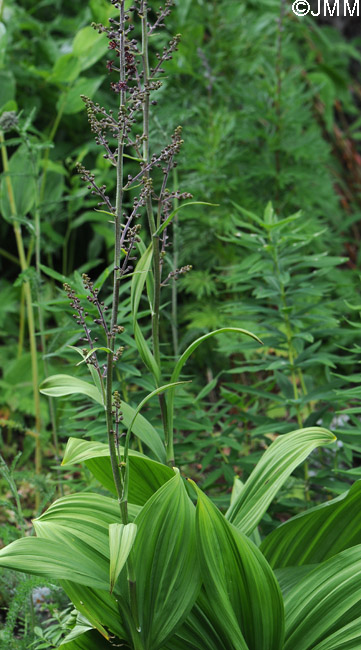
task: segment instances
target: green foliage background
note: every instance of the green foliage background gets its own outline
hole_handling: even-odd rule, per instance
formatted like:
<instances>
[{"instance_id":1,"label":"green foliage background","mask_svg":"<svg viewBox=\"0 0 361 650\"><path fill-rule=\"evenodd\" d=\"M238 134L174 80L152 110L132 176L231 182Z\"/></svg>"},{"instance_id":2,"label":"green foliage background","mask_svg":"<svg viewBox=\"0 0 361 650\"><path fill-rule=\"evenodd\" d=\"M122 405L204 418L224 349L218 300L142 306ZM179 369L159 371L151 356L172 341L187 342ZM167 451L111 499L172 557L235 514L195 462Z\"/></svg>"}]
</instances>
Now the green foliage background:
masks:
<instances>
[{"instance_id":1,"label":"green foliage background","mask_svg":"<svg viewBox=\"0 0 361 650\"><path fill-rule=\"evenodd\" d=\"M165 145L176 125L183 125L184 147L172 180L176 190L191 192L195 200L209 202L212 206L193 205L180 213L173 225L173 246L168 248L165 263L169 270L191 263L193 270L167 289L161 332L165 364L197 337L225 325L250 329L263 339L264 347L223 335L202 345L185 368L193 382L176 391L178 463L222 508L236 476L247 478L267 441L298 426L329 425L338 437L339 446L315 456L289 479L261 524L261 533L273 530L277 521L344 490L345 479L358 476L360 452L359 360L360 174L360 87L357 80L360 64L359 38L347 39L336 28L294 16L288 3L270 0L263 3L228 0L187 0L177 3L164 35L154 37L154 50L170 35L183 34L177 57L167 63L165 79L151 123L151 140L154 151ZM46 343L46 366L43 343L37 335L37 353L41 380L50 374L69 372L82 379L88 375L69 346L77 343L80 337L61 285L65 280L84 298L81 273L87 272L101 288L111 270L113 231L105 215L94 211L96 203L74 170L78 160L94 172L99 185L106 179L109 191L115 190L109 165L92 139L80 94L88 95L104 106L115 105L104 60L108 43L89 26L92 21L105 23L110 11L106 0L75 1L7 2L0 3L0 114L15 110L19 117L18 128L5 133L16 202L29 268L20 274L4 172L0 188L0 338L0 412L2 453L9 464L19 450L23 456L13 476L25 486L24 515L32 514L34 487L47 485L42 506L68 477L54 473L56 450L51 434L51 417L45 397L41 401L43 464L42 474L33 477L34 438L26 432L33 429L35 412L23 296L25 282L30 282L35 308L40 305L43 321L36 312L36 326ZM133 339L129 280L123 284L121 311L125 348L117 377L122 399L134 407L155 385L144 374ZM72 397L57 401L55 418L61 452L68 435L105 442L98 405L85 406ZM158 408L150 401L146 416L159 431L161 426ZM73 485L90 486L94 481L87 470L72 477ZM17 527L4 525L3 542L18 536ZM40 231L41 267L35 270L35 251ZM1 489L8 506L14 502L4 478ZM146 301L139 306L147 317Z\"/></svg>"}]
</instances>

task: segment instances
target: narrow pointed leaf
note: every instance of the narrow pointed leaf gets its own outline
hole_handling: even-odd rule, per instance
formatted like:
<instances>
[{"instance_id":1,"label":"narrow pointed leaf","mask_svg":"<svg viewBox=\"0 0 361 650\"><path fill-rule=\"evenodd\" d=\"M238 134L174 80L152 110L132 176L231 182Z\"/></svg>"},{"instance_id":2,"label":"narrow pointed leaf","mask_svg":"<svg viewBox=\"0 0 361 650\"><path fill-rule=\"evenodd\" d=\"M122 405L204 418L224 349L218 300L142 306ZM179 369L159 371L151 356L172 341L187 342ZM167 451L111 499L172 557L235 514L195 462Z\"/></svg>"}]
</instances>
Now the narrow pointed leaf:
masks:
<instances>
[{"instance_id":1,"label":"narrow pointed leaf","mask_svg":"<svg viewBox=\"0 0 361 650\"><path fill-rule=\"evenodd\" d=\"M39 389L41 393L51 397L58 397L75 394L85 394L93 400L103 405L103 400L101 392L99 391L97 387L76 377L72 377L71 375L60 374L58 375L54 375L44 380L40 385Z\"/></svg>"},{"instance_id":2,"label":"narrow pointed leaf","mask_svg":"<svg viewBox=\"0 0 361 650\"><path fill-rule=\"evenodd\" d=\"M150 273L153 253L152 245L150 245L142 254L136 266L131 285L131 308L133 319L133 324L134 336L137 347L142 359L146 366L152 373L157 383L160 381L161 371L144 337L137 321L137 316L140 302L144 286Z\"/></svg>"},{"instance_id":3,"label":"narrow pointed leaf","mask_svg":"<svg viewBox=\"0 0 361 650\"><path fill-rule=\"evenodd\" d=\"M158 433L145 417L139 414L133 423L132 428L132 433L137 436L140 440L146 444L149 448L161 462L165 462L166 456L164 444ZM123 423L125 427L129 427L130 423L134 417L135 413L135 409L121 400L121 410L123 417Z\"/></svg>"},{"instance_id":4,"label":"narrow pointed leaf","mask_svg":"<svg viewBox=\"0 0 361 650\"><path fill-rule=\"evenodd\" d=\"M273 568L319 563L348 548L361 543L361 520L359 514L361 510L361 481L357 481L348 491L331 501L324 503L294 517L281 525L266 537L261 546L261 550Z\"/></svg>"},{"instance_id":5,"label":"narrow pointed leaf","mask_svg":"<svg viewBox=\"0 0 361 650\"><path fill-rule=\"evenodd\" d=\"M156 361L144 337L141 329L137 321L135 321L133 326L134 330L134 338L140 355L145 365L150 371L153 375L157 383L160 381L161 374L159 366Z\"/></svg>"},{"instance_id":6,"label":"narrow pointed leaf","mask_svg":"<svg viewBox=\"0 0 361 650\"><path fill-rule=\"evenodd\" d=\"M76 626L64 641L58 646L60 650L114 650L114 645L115 641L113 638L111 642L103 638L96 630L86 629L86 626Z\"/></svg>"},{"instance_id":7,"label":"narrow pointed leaf","mask_svg":"<svg viewBox=\"0 0 361 650\"><path fill-rule=\"evenodd\" d=\"M240 530L248 535L253 531L263 516L272 500L286 480L297 466L304 461L312 450L318 446L331 443L336 440L335 436L326 429L314 427L294 431L278 437L269 447L263 455L244 485L238 497L233 500L226 514L226 518Z\"/></svg>"},{"instance_id":8,"label":"narrow pointed leaf","mask_svg":"<svg viewBox=\"0 0 361 650\"><path fill-rule=\"evenodd\" d=\"M110 591L112 592L115 583L119 575L125 564L134 542L137 530L137 526L131 523L126 525L116 523L112 523L109 527L110 568Z\"/></svg>"},{"instance_id":9,"label":"narrow pointed leaf","mask_svg":"<svg viewBox=\"0 0 361 650\"><path fill-rule=\"evenodd\" d=\"M184 381L177 382L166 384L157 388L150 393L143 399L135 410L134 415L127 431L131 431L134 425L136 419L141 410L146 403L155 396L165 391L175 387L182 384L188 383L190 382Z\"/></svg>"},{"instance_id":10,"label":"narrow pointed leaf","mask_svg":"<svg viewBox=\"0 0 361 650\"><path fill-rule=\"evenodd\" d=\"M175 367L171 377L171 383L177 382L178 380L184 365L194 350L204 341L218 334L229 332L241 333L251 337L261 344L263 344L257 336L246 330L240 328L230 327L226 327L208 333L195 340L184 352L179 359ZM167 405L169 431L173 431L173 410L175 389L171 389L168 394Z\"/></svg>"},{"instance_id":11,"label":"narrow pointed leaf","mask_svg":"<svg viewBox=\"0 0 361 650\"><path fill-rule=\"evenodd\" d=\"M223 637L232 646L240 650L259 650L264 647L270 650L281 650L283 646L283 601L277 581L271 569L259 550L249 539L230 524L205 494L192 482L198 497L196 510L197 538L202 577L210 610L213 614L211 622L215 621L223 630Z\"/></svg>"},{"instance_id":12,"label":"narrow pointed leaf","mask_svg":"<svg viewBox=\"0 0 361 650\"><path fill-rule=\"evenodd\" d=\"M186 203L179 206L172 211L167 218L162 224L156 231L153 236L154 237L158 237L170 223L177 212L186 207L192 205L205 205L215 207L219 205L220 204L214 204L206 202L198 201L192 201L187 203Z\"/></svg>"},{"instance_id":13,"label":"narrow pointed leaf","mask_svg":"<svg viewBox=\"0 0 361 650\"><path fill-rule=\"evenodd\" d=\"M310 573L291 590L285 598L285 614L286 634L284 650L313 650L321 648L325 650L335 650L343 647L341 637L339 645L335 644L335 635L347 626L351 626L358 639L360 636L360 629L356 632L353 623L361 616L361 546L359 545L342 552L324 562ZM358 644L347 646L357 650Z\"/></svg>"},{"instance_id":14,"label":"narrow pointed leaf","mask_svg":"<svg viewBox=\"0 0 361 650\"><path fill-rule=\"evenodd\" d=\"M136 319L140 301L146 280L147 274L149 273L152 261L153 250L150 244L142 255L137 264L135 270L135 275L133 275L131 286L131 311L134 319Z\"/></svg>"}]
</instances>

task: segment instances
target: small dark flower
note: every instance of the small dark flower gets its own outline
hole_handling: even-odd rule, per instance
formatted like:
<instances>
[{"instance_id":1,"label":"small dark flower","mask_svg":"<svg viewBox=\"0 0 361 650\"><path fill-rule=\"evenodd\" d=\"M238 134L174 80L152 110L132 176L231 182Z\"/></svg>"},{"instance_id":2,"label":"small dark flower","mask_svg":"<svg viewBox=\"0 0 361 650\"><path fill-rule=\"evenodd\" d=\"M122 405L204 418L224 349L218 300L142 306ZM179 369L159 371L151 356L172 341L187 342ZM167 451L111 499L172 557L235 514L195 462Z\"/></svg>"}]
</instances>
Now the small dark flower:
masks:
<instances>
[{"instance_id":1,"label":"small dark flower","mask_svg":"<svg viewBox=\"0 0 361 650\"><path fill-rule=\"evenodd\" d=\"M127 90L128 88L127 83L124 81L120 81L118 82L112 82L111 85L112 89L116 92L120 92L122 90Z\"/></svg>"}]
</instances>

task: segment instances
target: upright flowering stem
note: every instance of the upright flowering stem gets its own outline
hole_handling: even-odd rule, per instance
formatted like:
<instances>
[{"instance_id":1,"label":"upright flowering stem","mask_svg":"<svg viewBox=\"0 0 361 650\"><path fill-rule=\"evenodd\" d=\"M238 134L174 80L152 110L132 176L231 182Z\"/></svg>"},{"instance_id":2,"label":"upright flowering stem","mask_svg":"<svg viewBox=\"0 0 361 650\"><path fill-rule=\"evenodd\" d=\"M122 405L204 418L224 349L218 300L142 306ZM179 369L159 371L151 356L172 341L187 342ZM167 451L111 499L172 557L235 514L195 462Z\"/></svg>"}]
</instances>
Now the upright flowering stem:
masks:
<instances>
[{"instance_id":1,"label":"upright flowering stem","mask_svg":"<svg viewBox=\"0 0 361 650\"><path fill-rule=\"evenodd\" d=\"M154 297L152 308L152 334L153 352L156 363L161 369L159 326L161 279L160 248L159 237L155 233L160 224L162 201L162 195L158 199L157 222L155 222L151 193L147 198L146 209L153 250ZM148 32L148 5L147 0L142 0L140 10L140 14L142 30L142 51L144 96L143 105L143 158L146 164L146 170L144 174L147 180L149 180L150 152L149 131L150 107L150 99L149 80L150 76L149 61ZM164 392L158 395L160 407L166 447L168 453L169 443L169 437L167 411L166 402ZM168 458L167 452L167 462L172 466L174 465L174 458Z\"/></svg>"},{"instance_id":2,"label":"upright flowering stem","mask_svg":"<svg viewBox=\"0 0 361 650\"><path fill-rule=\"evenodd\" d=\"M152 353L143 337L135 337L141 357L153 374L157 387L164 383L162 379L159 331L161 289L172 278L187 271L189 267L174 269L162 283L162 268L166 252L167 240L166 227L171 220L175 200L193 197L187 193L171 192L167 189L169 175L175 164L174 159L179 152L182 143L180 126L175 130L170 143L157 153L150 153L150 104L157 104L155 100L150 101L150 95L162 85L160 78L164 70L161 65L171 58L179 43L179 34L171 39L156 56L158 60L154 67L150 67L148 38L156 29L161 28L173 5L173 0L166 0L164 6L160 8L152 25L148 19L151 14L147 0L135 0L129 10L125 11L125 0L110 0L119 11L117 19L109 18L110 27L99 24L92 24L101 33L106 33L109 41L109 48L116 57L106 63L109 72L117 71L117 81L110 84L119 97L118 116L83 95L91 128L95 135L96 144L103 146L106 152L104 156L116 169L115 206L107 194L106 185L98 186L95 175L79 164L78 169L92 193L100 198L99 207L105 206L105 212L113 217L115 234L112 309L110 323L108 328L102 315L102 308L90 279L86 279L85 288L91 293L88 298L98 310L99 317L93 320L103 328L107 343L107 360L103 374L99 376L100 367L96 357L96 351L89 338L89 331L78 308L77 322L85 329L86 339L95 353L89 357L96 368L101 385L105 384L105 404L108 440L114 480L123 522L127 523L127 499L126 480L128 468L128 446L121 455L119 444L119 420L121 408L115 404L113 385L114 363L120 356L122 348L115 349L116 336L122 329L118 324L118 313L121 277L133 271L132 252L136 247L140 225L133 225L134 221L141 216L141 209L146 212L151 240L153 270L151 303ZM168 433L168 421L165 397L161 392L159 399L167 452L167 463L174 465L173 443ZM139 162L140 169L124 179L124 158ZM135 20L138 16L141 29L141 43L129 35L135 27ZM132 191L142 187L129 210L128 190ZM163 174L159 191L155 191L152 182ZM141 115L142 121L142 131L133 126ZM132 155L125 151L131 149Z\"/></svg>"},{"instance_id":3,"label":"upright flowering stem","mask_svg":"<svg viewBox=\"0 0 361 650\"><path fill-rule=\"evenodd\" d=\"M113 394L112 387L115 346L115 338L117 331L117 324L119 301L119 293L120 277L118 271L121 248L120 242L121 238L121 223L123 203L123 164L124 142L124 128L118 132L116 168L117 175L116 206L114 218L115 226L114 260L113 283L113 294L111 324L107 337L107 345L110 350L107 355L106 384L106 415L108 440L112 470L119 504L123 521L127 519L127 512L122 500L122 486L121 475L117 455L115 436L113 425ZM119 44L120 78L121 83L125 81L125 55L124 28L125 0L121 0L119 7ZM120 94L120 102L119 113L123 112L125 101L124 82Z\"/></svg>"}]
</instances>

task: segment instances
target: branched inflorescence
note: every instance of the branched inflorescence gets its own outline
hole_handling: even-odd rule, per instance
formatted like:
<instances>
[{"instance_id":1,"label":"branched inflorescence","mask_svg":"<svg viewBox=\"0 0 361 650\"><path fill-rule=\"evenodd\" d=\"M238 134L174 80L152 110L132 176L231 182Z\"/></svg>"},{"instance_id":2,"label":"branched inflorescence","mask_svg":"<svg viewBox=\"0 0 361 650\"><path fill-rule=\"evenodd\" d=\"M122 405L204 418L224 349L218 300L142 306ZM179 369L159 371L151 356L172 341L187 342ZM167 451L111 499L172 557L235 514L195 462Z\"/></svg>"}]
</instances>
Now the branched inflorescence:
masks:
<instances>
[{"instance_id":1,"label":"branched inflorescence","mask_svg":"<svg viewBox=\"0 0 361 650\"><path fill-rule=\"evenodd\" d=\"M85 96L81 96L86 108L89 124L97 145L103 148L103 156L116 170L116 191L108 190L106 184L97 182L97 176L82 164L77 163L77 170L93 196L98 198L97 208L114 224L115 237L113 283L113 297L110 320L105 305L99 300L98 291L87 274L82 275L89 303L96 309L94 324L103 331L102 337L106 339L107 362L100 368L97 358L99 351L91 337L91 330L87 323L88 316L68 284L66 290L73 306L77 322L84 329L84 337L94 354L84 353L86 363L94 366L105 385L108 436L118 444L121 415L119 400L112 388L113 365L120 357L124 348L116 346L116 338L123 330L118 324L118 308L121 278L133 273L140 228L139 220L146 215L153 248L154 299L152 307L152 337L154 358L159 365L159 330L160 290L180 275L189 271L191 267L174 268L162 279L166 249L169 245L167 228L162 226L166 220L168 228L177 202L193 197L190 193L168 190L167 184L183 142L181 126L176 128L167 145L151 153L149 132L150 108L157 104L156 94L161 86L166 62L170 60L178 47L180 35L173 36L160 52L153 52L149 39L158 28L163 28L174 4L173 0L167 0L156 12L148 6L147 0L136 0L127 11L124 0L110 0L118 12L118 18L110 17L108 26L93 23L92 27L107 38L110 57L106 64L110 88L116 96L118 108L111 110ZM114 471L114 455L111 448L111 458Z\"/></svg>"}]
</instances>

